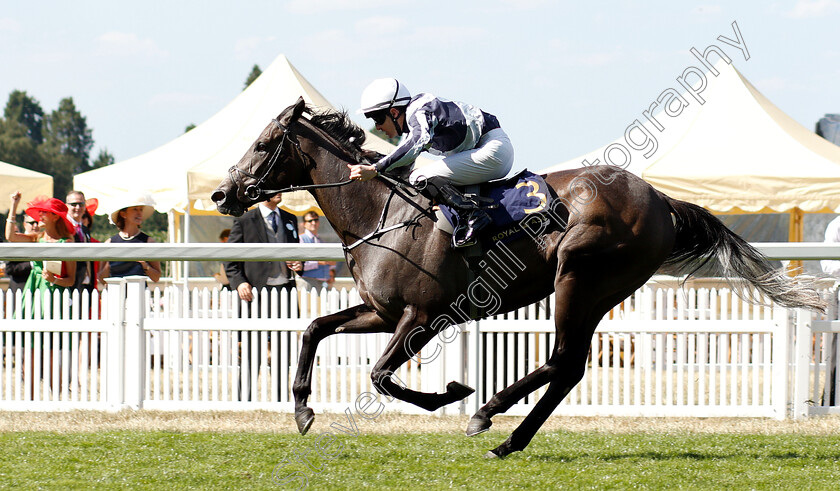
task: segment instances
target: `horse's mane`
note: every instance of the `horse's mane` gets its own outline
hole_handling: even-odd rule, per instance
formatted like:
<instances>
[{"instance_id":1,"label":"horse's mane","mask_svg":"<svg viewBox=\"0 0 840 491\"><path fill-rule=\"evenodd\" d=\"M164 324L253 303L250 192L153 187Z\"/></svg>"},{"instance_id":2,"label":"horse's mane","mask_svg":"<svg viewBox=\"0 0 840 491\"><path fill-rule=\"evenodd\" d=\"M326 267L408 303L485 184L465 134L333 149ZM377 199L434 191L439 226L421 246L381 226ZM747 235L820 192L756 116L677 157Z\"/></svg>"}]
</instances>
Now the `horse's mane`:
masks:
<instances>
[{"instance_id":1,"label":"horse's mane","mask_svg":"<svg viewBox=\"0 0 840 491\"><path fill-rule=\"evenodd\" d=\"M361 155L363 151L361 147L365 140L365 132L351 120L345 110L337 111L329 109L325 110L317 110L307 105L307 110L311 115L310 122L315 126L323 130L341 144L350 153L355 156Z\"/></svg>"}]
</instances>

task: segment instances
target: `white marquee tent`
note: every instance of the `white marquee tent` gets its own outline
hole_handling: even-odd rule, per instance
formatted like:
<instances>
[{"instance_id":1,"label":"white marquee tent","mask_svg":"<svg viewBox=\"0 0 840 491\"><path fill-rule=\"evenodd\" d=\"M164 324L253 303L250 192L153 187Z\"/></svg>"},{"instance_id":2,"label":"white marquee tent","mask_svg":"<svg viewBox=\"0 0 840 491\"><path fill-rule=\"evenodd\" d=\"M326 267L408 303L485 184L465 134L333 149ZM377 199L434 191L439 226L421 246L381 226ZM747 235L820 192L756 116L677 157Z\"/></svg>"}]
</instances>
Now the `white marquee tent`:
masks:
<instances>
[{"instance_id":1,"label":"white marquee tent","mask_svg":"<svg viewBox=\"0 0 840 491\"><path fill-rule=\"evenodd\" d=\"M718 213L791 213L789 240L802 241L802 213L838 213L840 207L840 148L806 129L784 113L764 96L732 66L721 60L714 66L719 75L706 72L707 86L700 94L703 105L688 93L681 93L682 101L673 93L662 96L663 107L669 105L669 114L664 111L639 118L637 127L629 126L625 136L591 153L541 171L546 172L581 167L583 160L624 166L669 196L694 203Z\"/></svg>"},{"instance_id":2,"label":"white marquee tent","mask_svg":"<svg viewBox=\"0 0 840 491\"><path fill-rule=\"evenodd\" d=\"M192 130L164 145L142 155L99 169L76 175L73 185L88 196L99 198L102 212L112 210L122 196L142 190L150 193L156 201L158 211L196 214L209 213L216 214L215 207L209 199L210 194L224 177L231 166L238 162L265 126L285 108L302 96L308 104L325 108L333 107L292 65L285 56L280 55L253 83L218 113ZM308 193L285 194L282 207L299 215L317 206ZM394 147L368 132L366 148L386 153Z\"/></svg>"},{"instance_id":3,"label":"white marquee tent","mask_svg":"<svg viewBox=\"0 0 840 491\"><path fill-rule=\"evenodd\" d=\"M21 202L25 203L41 195L52 197L53 193L53 180L52 176L20 167L0 161L0 213L8 213L9 209L9 196L16 191L20 191L22 196ZM23 212L22 208L17 211Z\"/></svg>"}]
</instances>

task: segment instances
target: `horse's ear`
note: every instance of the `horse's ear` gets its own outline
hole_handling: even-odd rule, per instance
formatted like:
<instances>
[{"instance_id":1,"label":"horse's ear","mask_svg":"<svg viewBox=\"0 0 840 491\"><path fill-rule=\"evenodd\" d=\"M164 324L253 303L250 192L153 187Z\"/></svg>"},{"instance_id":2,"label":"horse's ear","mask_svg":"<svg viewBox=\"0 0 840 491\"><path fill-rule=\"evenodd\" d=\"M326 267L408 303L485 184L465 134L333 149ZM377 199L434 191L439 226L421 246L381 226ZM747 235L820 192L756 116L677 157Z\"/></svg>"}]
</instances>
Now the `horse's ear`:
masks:
<instances>
[{"instance_id":1,"label":"horse's ear","mask_svg":"<svg viewBox=\"0 0 840 491\"><path fill-rule=\"evenodd\" d=\"M303 113L305 111L306 105L303 97L301 96L296 102L290 118L291 121L297 120Z\"/></svg>"},{"instance_id":2,"label":"horse's ear","mask_svg":"<svg viewBox=\"0 0 840 491\"><path fill-rule=\"evenodd\" d=\"M306 104L303 97L299 97L297 101L291 106L285 110L281 114L278 118L282 125L287 125L296 120L300 118L300 117L306 109Z\"/></svg>"}]
</instances>

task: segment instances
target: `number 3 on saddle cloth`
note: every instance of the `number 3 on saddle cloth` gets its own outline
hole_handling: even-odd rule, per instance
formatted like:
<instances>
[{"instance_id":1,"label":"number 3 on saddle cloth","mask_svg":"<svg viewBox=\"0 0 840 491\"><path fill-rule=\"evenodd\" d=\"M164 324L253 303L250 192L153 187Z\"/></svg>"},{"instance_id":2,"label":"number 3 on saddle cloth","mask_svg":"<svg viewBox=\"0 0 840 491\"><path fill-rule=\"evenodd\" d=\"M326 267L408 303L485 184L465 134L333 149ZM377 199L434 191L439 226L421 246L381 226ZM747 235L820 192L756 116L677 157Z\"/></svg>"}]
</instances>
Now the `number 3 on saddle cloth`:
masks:
<instances>
[{"instance_id":1,"label":"number 3 on saddle cloth","mask_svg":"<svg viewBox=\"0 0 840 491\"><path fill-rule=\"evenodd\" d=\"M481 240L491 239L493 245L499 242L507 243L525 236L526 232L520 225L521 221L529 215L542 212L548 210L555 196L554 191L547 185L542 177L525 169L515 176L504 180L499 180L481 184L479 195L493 200L497 207L485 210L494 222L481 231ZM437 227L450 233L457 225L458 215L448 206L441 204ZM467 186L468 193L476 186ZM440 218L440 214L445 218L446 224Z\"/></svg>"}]
</instances>

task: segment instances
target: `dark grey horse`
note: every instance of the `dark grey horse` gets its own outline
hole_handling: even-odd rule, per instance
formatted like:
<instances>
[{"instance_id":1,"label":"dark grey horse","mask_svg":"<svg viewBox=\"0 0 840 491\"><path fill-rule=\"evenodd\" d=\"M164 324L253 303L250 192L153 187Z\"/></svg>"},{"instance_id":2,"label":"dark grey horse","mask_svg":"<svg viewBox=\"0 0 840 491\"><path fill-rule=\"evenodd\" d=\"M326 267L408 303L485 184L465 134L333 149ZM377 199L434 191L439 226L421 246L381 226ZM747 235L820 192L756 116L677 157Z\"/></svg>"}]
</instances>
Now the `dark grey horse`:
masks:
<instances>
[{"instance_id":1,"label":"dark grey horse","mask_svg":"<svg viewBox=\"0 0 840 491\"><path fill-rule=\"evenodd\" d=\"M610 166L551 173L544 178L557 195L554 205L524 224L531 236L507 244L503 256L490 249L477 276L472 275L462 250L451 249L449 236L436 228L430 215L422 212L430 203L416 193L393 198L394 184L384 179L348 183L348 163L362 161L364 133L342 113L313 111L300 100L271 121L212 196L221 212L238 216L253 204L288 186L307 186L345 246L364 240L345 254L364 304L315 320L304 333L294 389L298 429L305 434L315 417L308 405L315 352L319 341L335 333L394 333L372 372L373 386L380 392L431 410L467 397L474 389L452 381L443 393L421 393L397 384L390 376L451 322L464 322L452 310L468 311L465 302L484 303L493 295L493 313L507 312L556 294L553 312L557 338L548 362L493 396L469 421L466 433L471 436L488 430L493 416L506 411L519 400L547 383L547 391L512 435L489 455L502 457L525 448L558 404L583 377L592 335L602 316L644 284L663 264L695 266L714 259L725 275L743 279L774 301L790 307L824 308L816 291L773 269L763 256L701 207L667 197L634 175ZM407 224L385 234L375 234L387 205L387 224ZM490 267L504 257L517 266L506 271Z\"/></svg>"}]
</instances>

